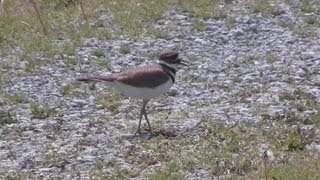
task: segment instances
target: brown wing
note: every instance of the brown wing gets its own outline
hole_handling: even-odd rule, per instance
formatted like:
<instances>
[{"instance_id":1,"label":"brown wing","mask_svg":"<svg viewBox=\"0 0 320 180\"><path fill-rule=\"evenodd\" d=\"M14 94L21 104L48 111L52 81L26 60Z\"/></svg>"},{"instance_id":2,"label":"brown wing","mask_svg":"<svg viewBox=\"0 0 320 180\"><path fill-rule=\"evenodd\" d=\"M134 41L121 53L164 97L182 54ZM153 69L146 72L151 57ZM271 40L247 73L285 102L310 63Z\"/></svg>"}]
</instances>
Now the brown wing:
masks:
<instances>
[{"instance_id":1,"label":"brown wing","mask_svg":"<svg viewBox=\"0 0 320 180\"><path fill-rule=\"evenodd\" d=\"M157 86L168 81L170 77L167 74L162 68L160 65L153 65L155 66L151 66L141 67L123 72L118 74L117 73L118 77L116 81L124 83L132 86L141 87L147 87L152 88Z\"/></svg>"}]
</instances>

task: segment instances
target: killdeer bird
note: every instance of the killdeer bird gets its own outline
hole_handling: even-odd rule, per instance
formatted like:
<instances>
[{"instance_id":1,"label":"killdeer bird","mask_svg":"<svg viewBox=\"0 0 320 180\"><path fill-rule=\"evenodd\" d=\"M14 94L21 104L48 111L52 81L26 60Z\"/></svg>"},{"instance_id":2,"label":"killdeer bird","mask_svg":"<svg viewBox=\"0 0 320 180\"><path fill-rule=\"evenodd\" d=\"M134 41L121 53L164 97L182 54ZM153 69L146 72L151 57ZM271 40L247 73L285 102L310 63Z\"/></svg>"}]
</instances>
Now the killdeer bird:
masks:
<instances>
[{"instance_id":1,"label":"killdeer bird","mask_svg":"<svg viewBox=\"0 0 320 180\"><path fill-rule=\"evenodd\" d=\"M184 60L180 59L178 52L170 50L161 53L158 61L153 65L142 66L122 72L109 75L102 76L90 76L77 79L80 81L88 82L89 81L95 81L104 82L108 85L113 87L125 96L140 99L142 99L142 106L140 111L139 122L137 133L141 133L140 132L141 123L143 115L146 120L150 131L152 134L152 129L148 117L147 118L146 106L150 99L157 97L163 94L168 91L175 81L175 77L178 65L186 65Z\"/></svg>"}]
</instances>

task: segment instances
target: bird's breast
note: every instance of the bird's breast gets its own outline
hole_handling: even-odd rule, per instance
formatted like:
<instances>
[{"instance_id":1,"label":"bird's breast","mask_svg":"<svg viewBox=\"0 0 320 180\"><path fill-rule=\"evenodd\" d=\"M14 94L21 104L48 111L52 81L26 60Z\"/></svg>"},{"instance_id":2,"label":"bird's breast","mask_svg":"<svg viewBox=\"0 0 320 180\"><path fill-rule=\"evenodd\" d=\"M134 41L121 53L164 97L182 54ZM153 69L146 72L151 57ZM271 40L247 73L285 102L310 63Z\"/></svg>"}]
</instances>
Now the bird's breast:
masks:
<instances>
[{"instance_id":1,"label":"bird's breast","mask_svg":"<svg viewBox=\"0 0 320 180\"><path fill-rule=\"evenodd\" d=\"M124 95L128 97L136 98L141 99L151 99L159 96L167 92L173 84L173 81L170 79L164 83L154 87L137 87L130 85L125 84L120 82L116 82L116 88Z\"/></svg>"}]
</instances>

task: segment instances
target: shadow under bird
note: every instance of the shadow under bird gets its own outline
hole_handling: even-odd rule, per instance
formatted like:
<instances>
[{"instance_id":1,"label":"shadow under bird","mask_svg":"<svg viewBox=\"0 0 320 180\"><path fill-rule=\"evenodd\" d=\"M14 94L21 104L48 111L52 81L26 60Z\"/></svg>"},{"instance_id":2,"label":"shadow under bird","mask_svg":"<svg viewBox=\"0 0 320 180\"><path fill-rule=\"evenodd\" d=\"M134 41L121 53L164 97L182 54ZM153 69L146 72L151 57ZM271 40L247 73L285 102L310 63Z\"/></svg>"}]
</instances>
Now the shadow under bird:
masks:
<instances>
[{"instance_id":1,"label":"shadow under bird","mask_svg":"<svg viewBox=\"0 0 320 180\"><path fill-rule=\"evenodd\" d=\"M137 133L141 132L140 128L141 126L142 116L144 116L147 122L150 133L152 130L148 117L147 118L146 106L150 99L157 97L167 92L174 83L177 69L180 64L186 66L186 61L185 61L178 57L179 53L175 51L169 50L170 51L165 51L160 54L159 59L155 64L138 67L125 71L119 73L115 73L110 75L104 75L90 76L77 79L79 81L89 82L92 81L105 82L109 86L113 87L125 96L139 99L143 100L139 118L139 123Z\"/></svg>"}]
</instances>

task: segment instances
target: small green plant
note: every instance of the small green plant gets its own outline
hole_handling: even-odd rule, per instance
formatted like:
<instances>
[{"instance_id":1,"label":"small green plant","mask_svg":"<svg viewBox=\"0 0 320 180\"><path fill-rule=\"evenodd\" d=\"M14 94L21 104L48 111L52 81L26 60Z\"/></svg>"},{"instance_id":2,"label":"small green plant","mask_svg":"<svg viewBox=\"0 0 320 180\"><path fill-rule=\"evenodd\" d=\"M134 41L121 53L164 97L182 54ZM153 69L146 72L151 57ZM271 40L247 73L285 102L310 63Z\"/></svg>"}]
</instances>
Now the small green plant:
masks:
<instances>
[{"instance_id":1,"label":"small green plant","mask_svg":"<svg viewBox=\"0 0 320 180\"><path fill-rule=\"evenodd\" d=\"M302 1L301 10L301 12L307 13L311 13L315 11L316 9L313 5L309 0L305 0L307 1Z\"/></svg>"},{"instance_id":2,"label":"small green plant","mask_svg":"<svg viewBox=\"0 0 320 180\"><path fill-rule=\"evenodd\" d=\"M76 45L75 44L67 43L65 44L61 47L61 54L64 55L70 56L74 56L75 54Z\"/></svg>"},{"instance_id":3,"label":"small green plant","mask_svg":"<svg viewBox=\"0 0 320 180\"><path fill-rule=\"evenodd\" d=\"M320 23L318 19L316 18L318 17L313 16L309 16L305 18L304 21L306 23L310 25L314 25L319 26Z\"/></svg>"},{"instance_id":4,"label":"small green plant","mask_svg":"<svg viewBox=\"0 0 320 180\"><path fill-rule=\"evenodd\" d=\"M79 82L76 82L62 86L61 87L59 90L60 93L64 96L68 96L68 95L72 96L76 96L78 97L83 95L83 92L77 91L76 89L80 87L80 83Z\"/></svg>"},{"instance_id":5,"label":"small green plant","mask_svg":"<svg viewBox=\"0 0 320 180\"><path fill-rule=\"evenodd\" d=\"M120 53L125 54L129 54L131 52L130 47L126 45L122 45L120 48Z\"/></svg>"},{"instance_id":6,"label":"small green plant","mask_svg":"<svg viewBox=\"0 0 320 180\"><path fill-rule=\"evenodd\" d=\"M198 20L194 20L192 23L192 29L196 30L197 31L201 31L205 30L206 26L204 22L197 19Z\"/></svg>"},{"instance_id":7,"label":"small green plant","mask_svg":"<svg viewBox=\"0 0 320 180\"><path fill-rule=\"evenodd\" d=\"M109 59L105 58L100 58L97 62L98 66L102 68L105 68L109 70L111 69L111 65Z\"/></svg>"},{"instance_id":8,"label":"small green plant","mask_svg":"<svg viewBox=\"0 0 320 180\"><path fill-rule=\"evenodd\" d=\"M8 101L10 104L14 104L25 103L27 102L27 99L24 94L16 92L8 96Z\"/></svg>"},{"instance_id":9,"label":"small green plant","mask_svg":"<svg viewBox=\"0 0 320 180\"><path fill-rule=\"evenodd\" d=\"M271 64L274 62L278 61L279 59L279 58L275 53L269 52L267 53L266 53L265 57L266 55L266 61Z\"/></svg>"},{"instance_id":10,"label":"small green plant","mask_svg":"<svg viewBox=\"0 0 320 180\"><path fill-rule=\"evenodd\" d=\"M9 79L8 81L8 77L7 79L6 76L2 74L0 74L0 87L2 89L1 87L5 87L3 86L8 83ZM0 91L1 93L1 89Z\"/></svg>"},{"instance_id":11,"label":"small green plant","mask_svg":"<svg viewBox=\"0 0 320 180\"><path fill-rule=\"evenodd\" d=\"M234 84L235 83L241 83L242 81L241 77L237 76L233 79Z\"/></svg>"},{"instance_id":12,"label":"small green plant","mask_svg":"<svg viewBox=\"0 0 320 180\"><path fill-rule=\"evenodd\" d=\"M169 163L168 166L168 170L171 172L178 172L180 168L178 163L177 163L173 161Z\"/></svg>"},{"instance_id":13,"label":"small green plant","mask_svg":"<svg viewBox=\"0 0 320 180\"><path fill-rule=\"evenodd\" d=\"M281 92L278 94L279 98L280 101L289 100L289 101L293 101L297 98L293 95L293 93L285 91L283 92Z\"/></svg>"},{"instance_id":14,"label":"small green plant","mask_svg":"<svg viewBox=\"0 0 320 180\"><path fill-rule=\"evenodd\" d=\"M283 28L288 28L289 27L290 29L290 22L285 20L280 19L277 21L277 25L278 25Z\"/></svg>"},{"instance_id":15,"label":"small green plant","mask_svg":"<svg viewBox=\"0 0 320 180\"><path fill-rule=\"evenodd\" d=\"M250 64L254 63L254 62L256 58L254 55L248 55L243 58L243 62L246 64Z\"/></svg>"},{"instance_id":16,"label":"small green plant","mask_svg":"<svg viewBox=\"0 0 320 180\"><path fill-rule=\"evenodd\" d=\"M214 13L217 6L221 4L222 1L220 0L191 0L187 1L180 0L177 4L179 8L181 8L183 11L188 12L189 16L199 18L206 20L213 16Z\"/></svg>"},{"instance_id":17,"label":"small green plant","mask_svg":"<svg viewBox=\"0 0 320 180\"><path fill-rule=\"evenodd\" d=\"M165 39L165 40L169 39L169 34L164 30L160 30L155 29L151 30L148 32L156 38L161 39Z\"/></svg>"},{"instance_id":18,"label":"small green plant","mask_svg":"<svg viewBox=\"0 0 320 180\"><path fill-rule=\"evenodd\" d=\"M241 163L241 170L242 168L244 172L249 172L252 168L252 162L248 159L244 159Z\"/></svg>"},{"instance_id":19,"label":"small green plant","mask_svg":"<svg viewBox=\"0 0 320 180\"><path fill-rule=\"evenodd\" d=\"M65 63L68 67L72 67L76 66L78 62L76 58L69 57L69 59L68 57Z\"/></svg>"},{"instance_id":20,"label":"small green plant","mask_svg":"<svg viewBox=\"0 0 320 180\"><path fill-rule=\"evenodd\" d=\"M118 161L116 159L112 159L108 161L107 161L105 165L105 166L110 167L116 167L118 165Z\"/></svg>"},{"instance_id":21,"label":"small green plant","mask_svg":"<svg viewBox=\"0 0 320 180\"><path fill-rule=\"evenodd\" d=\"M30 60L26 63L25 70L27 72L32 73L35 68L39 65L35 60Z\"/></svg>"},{"instance_id":22,"label":"small green plant","mask_svg":"<svg viewBox=\"0 0 320 180\"><path fill-rule=\"evenodd\" d=\"M182 175L178 173L169 172L171 171L169 170L157 170L156 172L150 175L149 175L148 179L153 180L168 180L166 179L173 180L182 180L186 178Z\"/></svg>"},{"instance_id":23,"label":"small green plant","mask_svg":"<svg viewBox=\"0 0 320 180\"><path fill-rule=\"evenodd\" d=\"M316 110L316 113L315 113L309 117L304 120L304 124L313 124L319 127L320 125L320 107L318 107L314 110Z\"/></svg>"},{"instance_id":24,"label":"small green plant","mask_svg":"<svg viewBox=\"0 0 320 180\"><path fill-rule=\"evenodd\" d=\"M93 53L93 55L99 58L103 57L107 57L106 56L105 52L101 49L96 49Z\"/></svg>"},{"instance_id":25,"label":"small green plant","mask_svg":"<svg viewBox=\"0 0 320 180\"><path fill-rule=\"evenodd\" d=\"M63 96L71 94L72 88L72 86L70 85L64 85L66 86L62 86L60 89L60 92Z\"/></svg>"},{"instance_id":26,"label":"small green plant","mask_svg":"<svg viewBox=\"0 0 320 180\"><path fill-rule=\"evenodd\" d=\"M265 16L274 16L281 15L276 7L277 6L272 5L273 0L269 1L261 0L249 0L249 5L252 10L256 13L260 13Z\"/></svg>"},{"instance_id":27,"label":"small green plant","mask_svg":"<svg viewBox=\"0 0 320 180\"><path fill-rule=\"evenodd\" d=\"M230 28L234 27L235 23L236 23L235 18L234 16L227 16L224 21L224 25L229 29L232 29Z\"/></svg>"},{"instance_id":28,"label":"small green plant","mask_svg":"<svg viewBox=\"0 0 320 180\"><path fill-rule=\"evenodd\" d=\"M32 102L30 105L31 112L32 116L32 118L43 119L47 119L45 118L52 117L58 115L58 110L57 112L56 107L49 107L49 105L43 105L38 102Z\"/></svg>"},{"instance_id":29,"label":"small green plant","mask_svg":"<svg viewBox=\"0 0 320 180\"><path fill-rule=\"evenodd\" d=\"M6 111L7 110L0 110L0 125L2 126L8 124L12 124L17 122L16 117L15 119L16 113L10 110Z\"/></svg>"},{"instance_id":30,"label":"small green plant","mask_svg":"<svg viewBox=\"0 0 320 180\"><path fill-rule=\"evenodd\" d=\"M20 58L29 62L33 62L36 65L40 65L40 62L43 60L42 57L51 56L52 56L57 53L56 48L56 47L52 42L52 41L51 37L47 36L42 36L38 35L31 40L24 42L23 50L20 55Z\"/></svg>"},{"instance_id":31,"label":"small green plant","mask_svg":"<svg viewBox=\"0 0 320 180\"><path fill-rule=\"evenodd\" d=\"M121 105L121 101L123 98L121 94L113 89L110 89L107 93L101 94L99 94L97 99L96 102L97 105L103 108L106 108L112 112L117 112L118 107Z\"/></svg>"},{"instance_id":32,"label":"small green plant","mask_svg":"<svg viewBox=\"0 0 320 180\"><path fill-rule=\"evenodd\" d=\"M310 38L312 39L317 37L317 33L314 31L313 31L306 27L300 27L294 30L295 35L296 33L299 37L304 38Z\"/></svg>"},{"instance_id":33,"label":"small green plant","mask_svg":"<svg viewBox=\"0 0 320 180\"><path fill-rule=\"evenodd\" d=\"M44 156L45 162L44 160L45 164L46 165L54 165L58 166L66 162L65 161L65 160L63 156L57 152L56 151L52 151L50 152L45 154L45 158Z\"/></svg>"}]
</instances>

